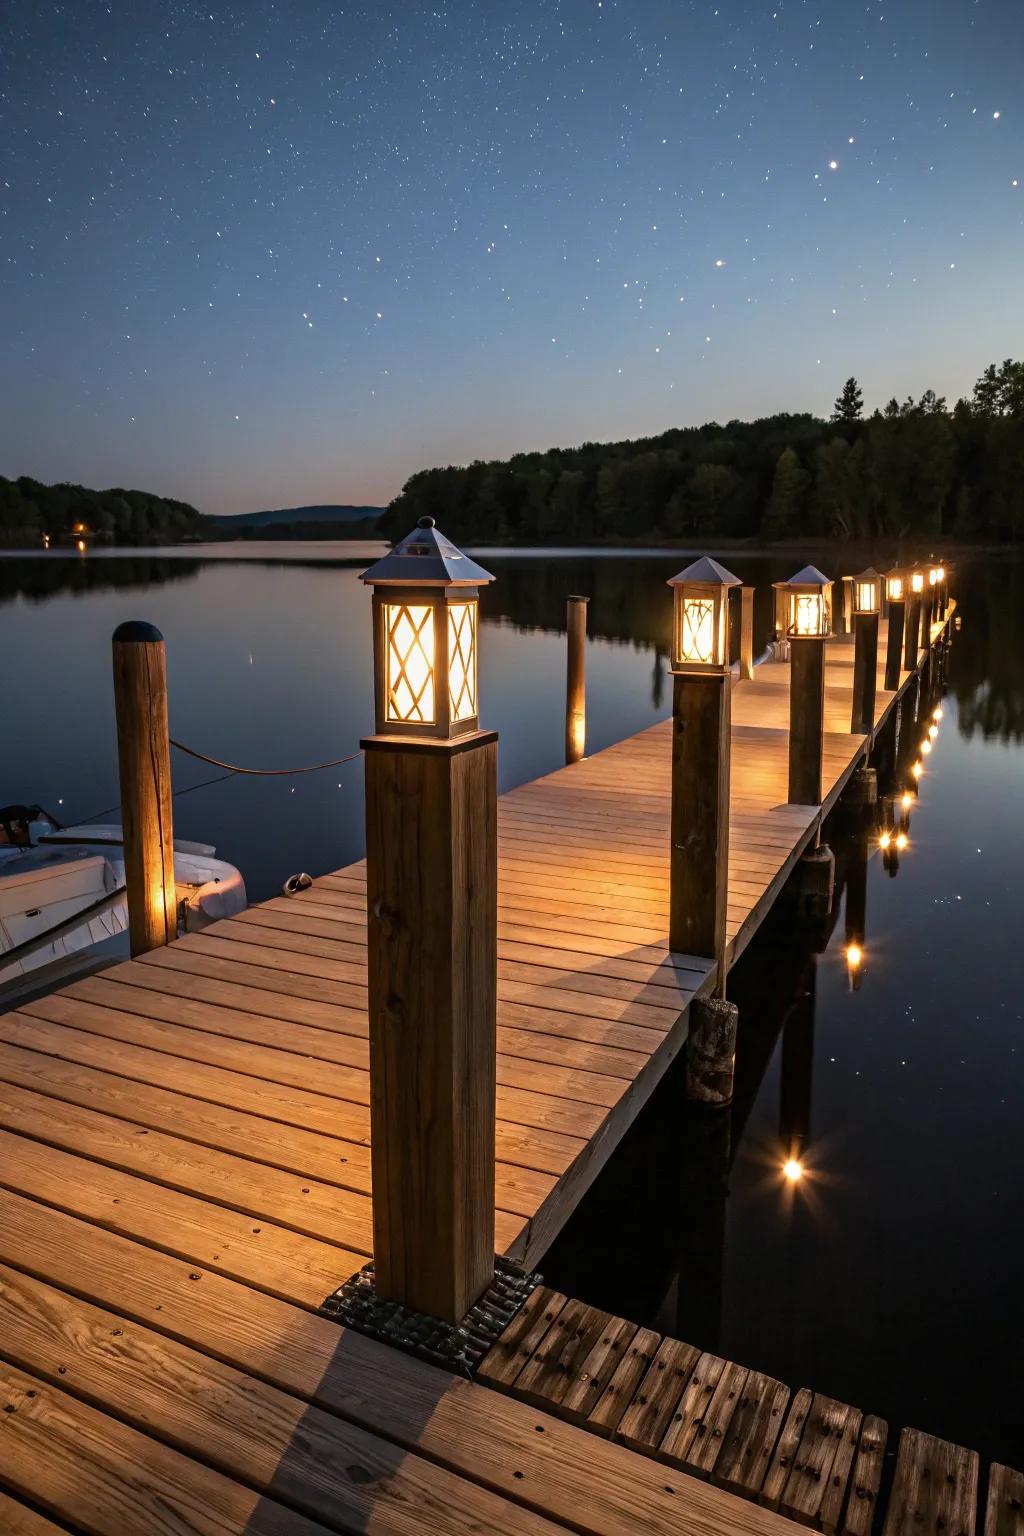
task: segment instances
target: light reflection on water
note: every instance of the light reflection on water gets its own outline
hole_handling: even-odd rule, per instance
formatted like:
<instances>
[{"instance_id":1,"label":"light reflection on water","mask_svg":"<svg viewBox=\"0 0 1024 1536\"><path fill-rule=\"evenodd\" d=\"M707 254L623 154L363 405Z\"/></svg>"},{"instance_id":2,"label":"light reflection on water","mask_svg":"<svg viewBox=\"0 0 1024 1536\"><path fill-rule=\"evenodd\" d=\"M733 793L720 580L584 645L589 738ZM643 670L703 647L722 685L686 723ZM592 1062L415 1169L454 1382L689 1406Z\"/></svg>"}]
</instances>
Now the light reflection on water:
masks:
<instances>
[{"instance_id":1,"label":"light reflection on water","mask_svg":"<svg viewBox=\"0 0 1024 1536\"><path fill-rule=\"evenodd\" d=\"M728 1204L702 1226L687 1183L685 1126L672 1076L547 1260L548 1277L587 1299L661 1326L798 1386L806 1385L1019 1464L1024 1274L1024 1055L1019 944L1024 928L1024 563L982 558L962 562L957 587L964 622L951 656L948 700L916 795L894 809L889 850L873 842L866 861L865 912L847 916L849 848L840 875L844 902L824 954L815 955L780 923L751 948L733 979L747 1033ZM357 579L372 550L353 565L322 562L322 548L268 564L268 549L245 548L243 561L119 552L117 558L0 560L0 652L5 660L0 801L38 800L71 822L117 801L109 649L112 630L127 617L154 621L167 637L173 734L215 756L267 768L318 761L350 751L372 724L369 598ZM566 594L589 593L587 749L613 742L666 714L670 596L664 582L686 559L678 553L487 555L498 580L483 593L480 681L483 723L499 729L503 788L558 767L564 756ZM361 763L293 780L231 779L176 801L178 834L212 842L244 872L254 899L274 893L288 873L334 869L362 854ZM771 581L789 576L801 558L729 554L724 563L757 586L755 648L771 623ZM780 1114L801 1117L801 1179L784 1181ZM725 1220L724 1260L717 1278L708 1268L707 1232ZM176 757L176 785L200 783L215 771ZM857 987L851 989L847 946L862 944Z\"/></svg>"}]
</instances>

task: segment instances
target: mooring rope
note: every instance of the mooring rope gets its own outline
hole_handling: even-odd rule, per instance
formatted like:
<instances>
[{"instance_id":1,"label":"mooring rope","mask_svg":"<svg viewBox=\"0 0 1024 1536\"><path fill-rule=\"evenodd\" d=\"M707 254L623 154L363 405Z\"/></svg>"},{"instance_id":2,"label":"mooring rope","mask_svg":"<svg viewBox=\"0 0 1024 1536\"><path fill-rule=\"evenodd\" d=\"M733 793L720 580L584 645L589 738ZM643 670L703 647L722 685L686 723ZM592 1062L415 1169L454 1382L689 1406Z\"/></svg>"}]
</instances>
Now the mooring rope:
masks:
<instances>
[{"instance_id":1,"label":"mooring rope","mask_svg":"<svg viewBox=\"0 0 1024 1536\"><path fill-rule=\"evenodd\" d=\"M360 749L340 758L317 764L295 768L265 769L248 768L228 763L197 751L179 742L173 738L169 738L170 745L180 751L196 759L225 770L229 773L253 776L292 776L314 772L344 764L362 755Z\"/></svg>"}]
</instances>

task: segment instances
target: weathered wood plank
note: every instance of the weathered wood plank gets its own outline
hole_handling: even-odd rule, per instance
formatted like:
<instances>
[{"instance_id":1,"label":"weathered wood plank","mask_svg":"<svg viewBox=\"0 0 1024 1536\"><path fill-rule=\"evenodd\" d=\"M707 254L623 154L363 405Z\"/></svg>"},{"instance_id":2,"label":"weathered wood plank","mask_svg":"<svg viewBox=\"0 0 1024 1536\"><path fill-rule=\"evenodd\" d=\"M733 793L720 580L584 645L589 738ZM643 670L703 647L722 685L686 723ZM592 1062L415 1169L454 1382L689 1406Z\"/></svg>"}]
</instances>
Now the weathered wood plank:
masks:
<instances>
[{"instance_id":1,"label":"weathered wood plank","mask_svg":"<svg viewBox=\"0 0 1024 1536\"><path fill-rule=\"evenodd\" d=\"M974 1536L977 1509L978 1456L975 1452L906 1427L901 1433L896 1467L883 1530L885 1536Z\"/></svg>"},{"instance_id":2,"label":"weathered wood plank","mask_svg":"<svg viewBox=\"0 0 1024 1536\"><path fill-rule=\"evenodd\" d=\"M850 1481L848 1499L842 1526L844 1536L870 1536L875 1514L883 1470L888 1431L887 1423L876 1416L867 1415L862 1425Z\"/></svg>"},{"instance_id":3,"label":"weathered wood plank","mask_svg":"<svg viewBox=\"0 0 1024 1536\"><path fill-rule=\"evenodd\" d=\"M723 1437L721 1448L712 1470L712 1480L735 1492L754 1498L759 1493L777 1441L790 1395L788 1387L773 1378L751 1371L744 1382L735 1412Z\"/></svg>"},{"instance_id":4,"label":"weathered wood plank","mask_svg":"<svg viewBox=\"0 0 1024 1536\"><path fill-rule=\"evenodd\" d=\"M566 1297L543 1286L538 1286L529 1296L481 1363L476 1373L477 1379L497 1388L511 1388L546 1334L566 1304Z\"/></svg>"},{"instance_id":5,"label":"weathered wood plank","mask_svg":"<svg viewBox=\"0 0 1024 1536\"><path fill-rule=\"evenodd\" d=\"M614 1433L654 1358L661 1336L649 1329L639 1328L624 1350L612 1375L599 1399L587 1417L587 1427L597 1433L608 1436Z\"/></svg>"},{"instance_id":6,"label":"weathered wood plank","mask_svg":"<svg viewBox=\"0 0 1024 1536\"><path fill-rule=\"evenodd\" d=\"M990 1468L985 1517L984 1536L1024 1536L1024 1474L1001 1464L994 1463Z\"/></svg>"},{"instance_id":7,"label":"weathered wood plank","mask_svg":"<svg viewBox=\"0 0 1024 1536\"><path fill-rule=\"evenodd\" d=\"M694 1346L667 1337L662 1341L633 1399L622 1416L614 1437L631 1448L650 1454L655 1452L662 1440L701 1352Z\"/></svg>"},{"instance_id":8,"label":"weathered wood plank","mask_svg":"<svg viewBox=\"0 0 1024 1536\"><path fill-rule=\"evenodd\" d=\"M66 1536L66 1527L57 1525L47 1518L0 1489L0 1530L7 1536Z\"/></svg>"}]
</instances>

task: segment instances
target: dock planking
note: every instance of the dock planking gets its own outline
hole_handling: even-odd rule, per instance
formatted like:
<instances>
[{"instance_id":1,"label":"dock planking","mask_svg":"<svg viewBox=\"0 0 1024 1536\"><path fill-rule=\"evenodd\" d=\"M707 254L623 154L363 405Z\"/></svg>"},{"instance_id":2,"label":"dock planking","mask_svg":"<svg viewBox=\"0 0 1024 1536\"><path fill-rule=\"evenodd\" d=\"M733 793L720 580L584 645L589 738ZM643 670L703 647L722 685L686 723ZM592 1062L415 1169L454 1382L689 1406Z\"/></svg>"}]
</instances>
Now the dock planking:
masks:
<instances>
[{"instance_id":1,"label":"dock planking","mask_svg":"<svg viewBox=\"0 0 1024 1536\"><path fill-rule=\"evenodd\" d=\"M677 1530L684 1513L716 1530L782 1536L786 1517L733 1496L770 1473L768 1439L789 1398L781 1384L678 1344L673 1351L649 1331L554 1297L508 1343L504 1368L514 1379L533 1367L532 1404L451 1378L347 1332L316 1314L323 1297L368 1258L371 1244L365 873L360 864L0 1016L0 1499L12 1530L201 1531L592 1531ZM500 800L496 1217L499 1247L530 1265L542 1254L685 1042L688 1003L715 983L711 962L667 950L668 721L507 795ZM838 644L828 649L823 809L786 805L788 667L773 663L735 687L728 958L738 957L866 750L867 738L848 734L853 655ZM870 1483L872 1459L852 1430L840 1454ZM787 1479L779 1507L806 1516ZM667 1381L674 1396L667 1417L653 1383ZM896 697L878 689L877 724ZM564 1310L562 1333L542 1343Z\"/></svg>"}]
</instances>

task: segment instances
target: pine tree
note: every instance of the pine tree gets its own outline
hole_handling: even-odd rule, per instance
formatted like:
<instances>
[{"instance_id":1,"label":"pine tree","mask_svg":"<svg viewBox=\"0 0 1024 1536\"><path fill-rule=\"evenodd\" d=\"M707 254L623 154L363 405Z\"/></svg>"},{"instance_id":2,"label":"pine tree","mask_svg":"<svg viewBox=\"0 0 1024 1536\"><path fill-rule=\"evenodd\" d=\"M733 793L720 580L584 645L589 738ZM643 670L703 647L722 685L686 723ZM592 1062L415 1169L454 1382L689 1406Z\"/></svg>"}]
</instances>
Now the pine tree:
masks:
<instances>
[{"instance_id":1,"label":"pine tree","mask_svg":"<svg viewBox=\"0 0 1024 1536\"><path fill-rule=\"evenodd\" d=\"M802 514L810 476L801 464L798 456L792 448L788 447L782 451L776 464L771 495L761 530L764 537L771 539L785 538L803 530Z\"/></svg>"},{"instance_id":2,"label":"pine tree","mask_svg":"<svg viewBox=\"0 0 1024 1536\"><path fill-rule=\"evenodd\" d=\"M852 376L847 379L840 394L835 400L832 418L832 422L851 422L861 419L863 410L863 396L856 378Z\"/></svg>"}]
</instances>

